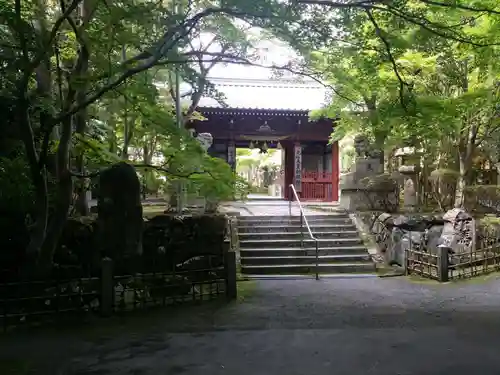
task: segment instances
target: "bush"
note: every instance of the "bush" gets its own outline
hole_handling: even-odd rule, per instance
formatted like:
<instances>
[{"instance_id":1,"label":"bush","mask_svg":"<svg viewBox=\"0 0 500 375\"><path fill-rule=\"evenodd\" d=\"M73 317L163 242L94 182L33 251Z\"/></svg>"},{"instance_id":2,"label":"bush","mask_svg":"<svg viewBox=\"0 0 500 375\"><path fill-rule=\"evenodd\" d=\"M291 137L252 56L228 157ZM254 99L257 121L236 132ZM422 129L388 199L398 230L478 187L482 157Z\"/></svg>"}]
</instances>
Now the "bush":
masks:
<instances>
[{"instance_id":1,"label":"bush","mask_svg":"<svg viewBox=\"0 0 500 375\"><path fill-rule=\"evenodd\" d=\"M366 177L360 180L360 182L364 187L363 191L370 206L370 210L383 210L387 212L396 212L399 207L399 201L398 182L396 177L387 173Z\"/></svg>"},{"instance_id":2,"label":"bush","mask_svg":"<svg viewBox=\"0 0 500 375\"><path fill-rule=\"evenodd\" d=\"M457 182L459 175L457 171L446 169L437 169L430 173L429 180L431 187L432 198L438 206L440 210L445 211L453 207Z\"/></svg>"},{"instance_id":3,"label":"bush","mask_svg":"<svg viewBox=\"0 0 500 375\"><path fill-rule=\"evenodd\" d=\"M4 158L0 158L0 206L3 211L18 212L22 212L26 213L30 212L34 204L33 186L31 180L29 167L24 158L19 156L13 159Z\"/></svg>"},{"instance_id":4,"label":"bush","mask_svg":"<svg viewBox=\"0 0 500 375\"><path fill-rule=\"evenodd\" d=\"M203 167L204 173L194 174L188 179L186 184L189 193L198 195L205 198L209 202L216 205L220 201L239 199L245 199L249 192L249 187L245 180L238 176L224 160L206 155L203 159Z\"/></svg>"},{"instance_id":5,"label":"bush","mask_svg":"<svg viewBox=\"0 0 500 375\"><path fill-rule=\"evenodd\" d=\"M181 267L185 267L189 264L193 267L193 262L206 264L206 269L222 265L223 254L227 223L227 218L223 215L182 216L166 215L159 215L146 222L143 239L143 259L146 272L156 271L165 272Z\"/></svg>"},{"instance_id":6,"label":"bush","mask_svg":"<svg viewBox=\"0 0 500 375\"><path fill-rule=\"evenodd\" d=\"M497 214L500 213L500 185L476 185L466 187L464 192L465 200L464 206L466 210L473 214L482 213L493 213Z\"/></svg>"}]
</instances>

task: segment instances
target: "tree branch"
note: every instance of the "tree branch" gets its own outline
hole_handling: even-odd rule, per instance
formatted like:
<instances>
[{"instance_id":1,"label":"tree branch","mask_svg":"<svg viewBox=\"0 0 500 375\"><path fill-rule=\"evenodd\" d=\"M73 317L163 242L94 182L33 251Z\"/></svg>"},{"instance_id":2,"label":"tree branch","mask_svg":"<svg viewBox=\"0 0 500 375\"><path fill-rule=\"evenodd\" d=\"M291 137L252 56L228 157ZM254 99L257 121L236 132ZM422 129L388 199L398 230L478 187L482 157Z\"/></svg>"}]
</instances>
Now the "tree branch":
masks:
<instances>
[{"instance_id":1,"label":"tree branch","mask_svg":"<svg viewBox=\"0 0 500 375\"><path fill-rule=\"evenodd\" d=\"M188 20L166 32L160 42L151 50L142 52L122 63L122 67L126 70L121 75L111 82L103 86L81 103L56 117L53 122L52 126L54 126L70 116L78 112L83 108L95 102L107 92L119 86L129 78L154 66L158 65L159 60L183 38L188 35L198 23L205 17L210 15L223 13L231 16L238 17L249 16L249 14L224 8L208 8L203 11L199 12ZM266 15L257 15L253 14L252 17L270 18L272 16ZM74 0L75 3L81 0Z\"/></svg>"},{"instance_id":2,"label":"tree branch","mask_svg":"<svg viewBox=\"0 0 500 375\"><path fill-rule=\"evenodd\" d=\"M500 45L500 43L480 43L469 40L460 36L456 36L456 31L455 36L449 35L443 32L437 30L430 27L424 23L413 18L404 13L400 10L391 6L387 5L387 8L375 7L372 8L378 10L387 12L393 15L416 25L429 32L445 39L453 40L464 44L468 44L477 47L487 47ZM431 24L436 25L436 24L427 20L425 21ZM448 28L443 28L444 30Z\"/></svg>"},{"instance_id":3,"label":"tree branch","mask_svg":"<svg viewBox=\"0 0 500 375\"><path fill-rule=\"evenodd\" d=\"M476 12L481 12L500 15L500 11L488 8L476 8L471 6L459 4L455 1L453 3L449 4L435 1L431 0L418 0L421 2L430 5L438 6L441 7L458 9Z\"/></svg>"},{"instance_id":4,"label":"tree branch","mask_svg":"<svg viewBox=\"0 0 500 375\"><path fill-rule=\"evenodd\" d=\"M383 32L380 28L374 17L372 13L369 9L364 9L370 21L374 27L377 35L385 46L388 58L392 66L394 72L399 82L400 86L399 94L400 98L401 104L406 112L408 112L408 108L404 96L404 91L405 87L409 87L407 83L403 79L399 72L397 64L392 54L390 45L387 39L384 37Z\"/></svg>"},{"instance_id":5,"label":"tree branch","mask_svg":"<svg viewBox=\"0 0 500 375\"><path fill-rule=\"evenodd\" d=\"M448 35L430 27L427 24L436 26L443 29L450 29L450 27L444 27L424 18L418 17L421 19L425 20L425 23L416 19L414 15L409 15L398 8L391 5L391 2L384 0L376 0L360 1L352 3L348 2L344 4L327 0L297 0L298 3L305 4L325 6L333 8L360 8L365 10L376 10L388 12L409 22L421 27L427 31L444 38L479 47L484 47L500 45L500 43L489 43L485 44L476 42L459 36ZM429 0L418 0L421 2L431 5L465 10L477 12L496 14L500 14L500 11L484 8L476 8L455 4L447 4Z\"/></svg>"},{"instance_id":6,"label":"tree branch","mask_svg":"<svg viewBox=\"0 0 500 375\"><path fill-rule=\"evenodd\" d=\"M319 5L326 6L334 8L353 8L357 7L364 8L371 5L374 2L371 0L367 0L351 2L348 1L344 2L339 2L327 0L296 0L297 4Z\"/></svg>"},{"instance_id":7,"label":"tree branch","mask_svg":"<svg viewBox=\"0 0 500 375\"><path fill-rule=\"evenodd\" d=\"M144 169L152 169L169 175L176 178L188 178L195 175L208 174L213 177L209 171L202 170L200 171L193 171L189 173L185 174L179 174L171 171L161 166L157 166L150 164L140 164L128 163L135 168ZM93 178L97 177L102 173L108 169L106 168L100 170L89 173L81 173L74 171L70 171L71 176L78 178Z\"/></svg>"},{"instance_id":8,"label":"tree branch","mask_svg":"<svg viewBox=\"0 0 500 375\"><path fill-rule=\"evenodd\" d=\"M23 78L21 81L21 87L26 88L29 82L29 78L38 65L42 62L49 52L59 30L64 21L65 21L78 6L82 0L72 0L69 6L65 10L61 16L56 20L52 28L48 38L47 43L44 47L38 54L24 72Z\"/></svg>"}]
</instances>

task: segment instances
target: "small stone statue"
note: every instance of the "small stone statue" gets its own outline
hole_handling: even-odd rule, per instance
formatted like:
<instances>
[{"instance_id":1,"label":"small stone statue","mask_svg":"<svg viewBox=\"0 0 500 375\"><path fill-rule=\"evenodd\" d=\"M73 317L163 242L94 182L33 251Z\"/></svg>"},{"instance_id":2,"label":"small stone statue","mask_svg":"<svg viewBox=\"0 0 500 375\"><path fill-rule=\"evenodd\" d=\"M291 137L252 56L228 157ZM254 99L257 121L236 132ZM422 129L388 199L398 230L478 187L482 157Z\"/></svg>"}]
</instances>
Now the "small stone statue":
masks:
<instances>
[{"instance_id":1,"label":"small stone statue","mask_svg":"<svg viewBox=\"0 0 500 375\"><path fill-rule=\"evenodd\" d=\"M371 145L369 140L366 136L362 135L357 135L354 140L354 147L358 158L379 159L382 151L377 149Z\"/></svg>"},{"instance_id":2,"label":"small stone statue","mask_svg":"<svg viewBox=\"0 0 500 375\"><path fill-rule=\"evenodd\" d=\"M368 152L369 146L369 141L367 137L363 135L357 135L354 140L354 146L356 153L357 157L366 157Z\"/></svg>"},{"instance_id":3,"label":"small stone statue","mask_svg":"<svg viewBox=\"0 0 500 375\"><path fill-rule=\"evenodd\" d=\"M412 178L407 178L404 184L404 191L403 189L404 197L404 204L405 208L409 210L413 210L417 204L417 193L415 187L414 182Z\"/></svg>"},{"instance_id":4,"label":"small stone statue","mask_svg":"<svg viewBox=\"0 0 500 375\"><path fill-rule=\"evenodd\" d=\"M200 133L196 138L200 143L202 148L206 151L210 148L213 143L213 138L211 134L209 133Z\"/></svg>"}]
</instances>

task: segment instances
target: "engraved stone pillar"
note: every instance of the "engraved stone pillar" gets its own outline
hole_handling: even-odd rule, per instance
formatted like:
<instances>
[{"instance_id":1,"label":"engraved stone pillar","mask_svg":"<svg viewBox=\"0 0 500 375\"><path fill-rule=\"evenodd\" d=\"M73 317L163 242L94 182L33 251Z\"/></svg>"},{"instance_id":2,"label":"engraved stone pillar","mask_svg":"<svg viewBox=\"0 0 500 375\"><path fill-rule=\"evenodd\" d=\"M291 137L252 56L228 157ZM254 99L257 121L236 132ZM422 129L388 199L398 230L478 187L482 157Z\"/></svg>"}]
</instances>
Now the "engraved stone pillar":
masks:
<instances>
[{"instance_id":1,"label":"engraved stone pillar","mask_svg":"<svg viewBox=\"0 0 500 375\"><path fill-rule=\"evenodd\" d=\"M403 204L405 211L414 212L418 203L417 190L418 172L420 168L416 165L404 165L399 168L399 172L404 176L403 196L404 201Z\"/></svg>"}]
</instances>

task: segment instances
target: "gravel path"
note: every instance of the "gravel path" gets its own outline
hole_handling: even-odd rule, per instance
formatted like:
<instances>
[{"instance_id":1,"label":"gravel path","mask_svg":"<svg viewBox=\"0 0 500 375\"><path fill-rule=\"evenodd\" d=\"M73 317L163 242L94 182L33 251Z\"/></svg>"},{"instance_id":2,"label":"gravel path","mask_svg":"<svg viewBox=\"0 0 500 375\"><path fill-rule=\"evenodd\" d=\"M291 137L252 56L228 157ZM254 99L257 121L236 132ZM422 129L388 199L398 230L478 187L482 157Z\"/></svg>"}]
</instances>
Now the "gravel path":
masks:
<instances>
[{"instance_id":1,"label":"gravel path","mask_svg":"<svg viewBox=\"0 0 500 375\"><path fill-rule=\"evenodd\" d=\"M29 346L51 348L53 355L69 360L40 370L36 374L91 375L139 375L181 374L190 375L321 375L325 374L423 375L500 374L500 356L498 352L500 341L500 278L478 283L443 285L417 284L401 278L381 279L354 279L256 281L253 292L243 300L226 305L214 305L157 313L144 319L148 322L139 329L136 324L128 324L110 338L86 341L80 338L58 338L44 344L40 338L11 341L7 350L0 353L30 353Z\"/></svg>"}]
</instances>

